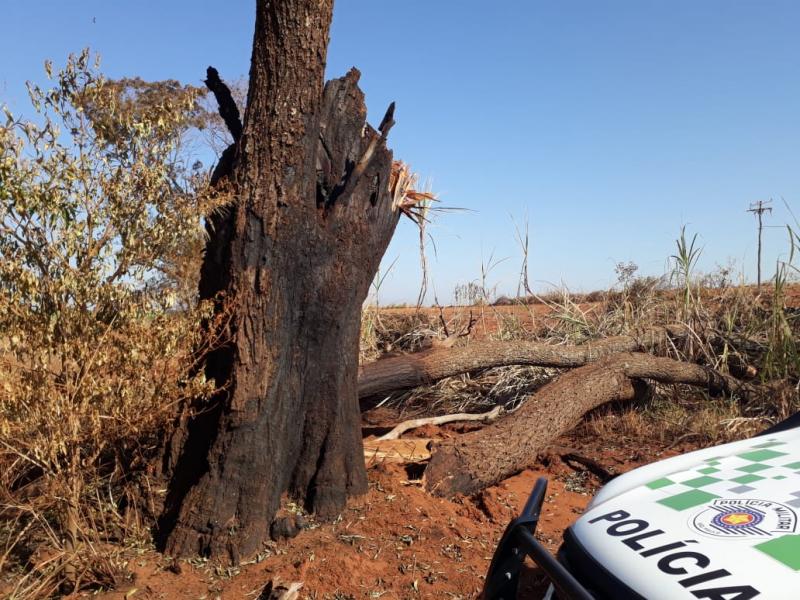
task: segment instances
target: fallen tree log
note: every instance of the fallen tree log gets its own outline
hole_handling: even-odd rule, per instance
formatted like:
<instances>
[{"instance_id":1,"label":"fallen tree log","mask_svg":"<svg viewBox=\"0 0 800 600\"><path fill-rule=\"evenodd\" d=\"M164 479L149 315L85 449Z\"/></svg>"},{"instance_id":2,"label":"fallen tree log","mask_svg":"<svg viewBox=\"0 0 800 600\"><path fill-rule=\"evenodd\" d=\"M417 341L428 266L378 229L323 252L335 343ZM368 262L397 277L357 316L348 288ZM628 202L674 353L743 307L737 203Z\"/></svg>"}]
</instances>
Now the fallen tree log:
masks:
<instances>
[{"instance_id":1,"label":"fallen tree log","mask_svg":"<svg viewBox=\"0 0 800 600\"><path fill-rule=\"evenodd\" d=\"M439 496L475 493L508 477L529 466L550 442L576 425L584 414L594 408L612 401L634 401L645 392L648 380L664 383L685 384L704 388L714 394L738 394L749 397L762 393L768 388L747 383L705 367L643 353L619 353L567 372L545 386L524 402L517 411L480 430L465 434L434 447L430 463L424 472L425 488Z\"/></svg>"},{"instance_id":2,"label":"fallen tree log","mask_svg":"<svg viewBox=\"0 0 800 600\"><path fill-rule=\"evenodd\" d=\"M576 368L620 352L665 352L670 349L678 349L699 339L696 333L686 326L674 324L666 326L654 326L634 335L614 336L578 345L557 345L540 342L482 340L463 347L452 348L450 343L415 353L381 359L361 366L358 379L358 393L364 409L369 408L368 399L394 392L434 383L444 378L496 367L519 365L559 368ZM757 370L734 353L727 357L728 369L738 378L752 379L758 374ZM715 345L726 344L725 338L714 332L706 332L705 341Z\"/></svg>"},{"instance_id":3,"label":"fallen tree log","mask_svg":"<svg viewBox=\"0 0 800 600\"><path fill-rule=\"evenodd\" d=\"M670 340L686 335L683 326L652 327L637 335L631 335L610 337L577 345L556 345L539 342L476 341L464 347L452 348L437 347L416 353L381 359L364 365L360 368L358 383L359 398L362 399L433 383L443 378L494 367L521 365L561 368L573 368L583 366L606 356L622 352L651 351L666 347Z\"/></svg>"}]
</instances>

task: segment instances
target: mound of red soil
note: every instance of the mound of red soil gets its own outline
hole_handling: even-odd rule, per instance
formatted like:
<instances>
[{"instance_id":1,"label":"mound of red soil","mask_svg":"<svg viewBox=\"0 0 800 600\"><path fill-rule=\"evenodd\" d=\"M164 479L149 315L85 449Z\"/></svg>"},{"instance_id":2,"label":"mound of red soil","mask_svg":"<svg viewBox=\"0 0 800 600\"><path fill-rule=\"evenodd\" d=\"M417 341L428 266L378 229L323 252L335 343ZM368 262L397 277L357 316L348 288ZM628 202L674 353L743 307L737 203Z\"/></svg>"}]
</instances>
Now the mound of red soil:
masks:
<instances>
[{"instance_id":1,"label":"mound of red soil","mask_svg":"<svg viewBox=\"0 0 800 600\"><path fill-rule=\"evenodd\" d=\"M472 498L441 499L428 495L414 479L413 469L384 463L369 469L370 487L367 495L353 500L337 522L319 525L310 520L306 528L293 540L266 544L263 553L250 563L231 569L196 560L171 563L154 551L142 553L127 565L135 575L130 583L98 597L108 599L155 599L188 598L257 599L268 581L303 582L299 598L342 600L365 598L474 598L479 595L491 556L506 524L520 511L538 476L548 476L550 485L537 536L550 550L556 551L564 529L578 517L599 485L595 477L585 472L573 470L555 457L546 457L536 466ZM581 448L581 452L617 473L679 451L675 449L662 456L662 448L637 446L636 455L627 449L603 446L597 442L564 438L559 444ZM540 588L543 584L534 566L525 573L524 587Z\"/></svg>"}]
</instances>

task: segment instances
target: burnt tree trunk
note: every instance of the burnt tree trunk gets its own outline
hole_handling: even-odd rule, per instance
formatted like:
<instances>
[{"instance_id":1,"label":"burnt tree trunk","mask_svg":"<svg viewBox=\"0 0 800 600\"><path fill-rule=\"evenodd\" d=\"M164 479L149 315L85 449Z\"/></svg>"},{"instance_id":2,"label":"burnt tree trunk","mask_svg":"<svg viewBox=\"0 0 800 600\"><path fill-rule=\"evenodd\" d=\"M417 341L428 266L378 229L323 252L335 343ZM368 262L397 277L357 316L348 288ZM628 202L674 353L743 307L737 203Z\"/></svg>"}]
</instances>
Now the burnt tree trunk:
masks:
<instances>
[{"instance_id":1,"label":"burnt tree trunk","mask_svg":"<svg viewBox=\"0 0 800 600\"><path fill-rule=\"evenodd\" d=\"M434 447L430 462L424 473L425 487L435 495L450 496L458 493L471 494L499 482L531 465L539 454L557 437L573 428L585 413L608 402L635 400L646 389L645 380L689 385L704 388L713 394L734 394L747 398L761 397L774 392L774 388L746 383L703 366L645 354L624 352L615 354L565 373L526 400L518 410L480 430L465 434Z\"/></svg>"},{"instance_id":2,"label":"burnt tree trunk","mask_svg":"<svg viewBox=\"0 0 800 600\"><path fill-rule=\"evenodd\" d=\"M160 525L164 550L171 555L202 555L234 561L257 550L266 539L282 494L287 492L323 518L337 515L349 495L367 491L357 394L358 349L361 305L399 219L389 189L392 156L384 141L392 121L389 113L378 132L365 124L366 111L356 69L323 87L323 75L333 0L258 0L247 109L241 137L225 158L230 163L214 172L219 180L227 169L235 200L228 210L213 217L201 277L201 297L220 298L219 311L227 310L229 341L206 358L206 375L226 387L211 403L191 407L180 421L165 460L171 479Z\"/></svg>"}]
</instances>

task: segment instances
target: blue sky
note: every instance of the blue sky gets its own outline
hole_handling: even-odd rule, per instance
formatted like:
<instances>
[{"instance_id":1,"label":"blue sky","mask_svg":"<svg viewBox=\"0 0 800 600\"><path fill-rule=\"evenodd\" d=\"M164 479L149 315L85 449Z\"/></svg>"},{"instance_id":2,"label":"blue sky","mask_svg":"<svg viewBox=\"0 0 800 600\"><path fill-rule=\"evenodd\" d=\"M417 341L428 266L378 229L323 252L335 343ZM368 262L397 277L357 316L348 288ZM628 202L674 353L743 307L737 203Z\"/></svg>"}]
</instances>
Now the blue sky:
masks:
<instances>
[{"instance_id":1,"label":"blue sky","mask_svg":"<svg viewBox=\"0 0 800 600\"><path fill-rule=\"evenodd\" d=\"M775 211L766 221L776 227L790 220L781 198L800 216L800 3L795 1L685 0L530 1L480 2L469 0L337 0L328 59L328 76L338 76L354 65L360 69L372 121L377 122L390 101L397 101L396 125L389 138L396 156L409 162L441 197L441 204L470 210L439 215L429 228L437 248L430 252L432 284L442 302L451 299L454 286L478 278L482 259L504 259L488 277L501 293L515 292L521 257L511 217L530 226L530 278L538 290L564 281L571 289L587 291L612 285L616 261L635 261L643 274L662 274L682 224L704 247L700 268L707 271L733 260L750 280L755 274L755 219L745 211L753 200L774 198ZM209 63L231 80L248 73L255 2L240 0L225 5L197 0L114 2L103 0L5 1L0 31L0 98L18 112L26 108L26 79L41 79L43 60L50 58L60 65L68 53L88 46L101 54L103 69L110 77L138 75L147 79L174 78L199 85ZM419 285L417 234L410 222L402 222L384 262L397 261L381 290L382 303L414 301ZM777 258L788 250L783 229L765 230L765 272L772 272Z\"/></svg>"}]
</instances>

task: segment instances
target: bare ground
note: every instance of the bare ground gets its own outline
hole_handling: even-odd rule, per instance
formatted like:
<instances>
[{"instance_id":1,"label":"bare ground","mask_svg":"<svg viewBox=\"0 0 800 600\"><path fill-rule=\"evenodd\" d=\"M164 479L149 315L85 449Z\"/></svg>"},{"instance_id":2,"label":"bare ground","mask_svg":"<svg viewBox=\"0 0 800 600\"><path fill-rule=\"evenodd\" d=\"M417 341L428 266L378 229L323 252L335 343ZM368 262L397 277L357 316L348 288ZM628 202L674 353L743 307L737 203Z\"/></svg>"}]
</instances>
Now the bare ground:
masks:
<instances>
[{"instance_id":1,"label":"bare ground","mask_svg":"<svg viewBox=\"0 0 800 600\"><path fill-rule=\"evenodd\" d=\"M474 598L479 595L492 553L507 522L520 511L537 477L546 476L551 481L537 537L555 553L564 529L578 517L600 484L592 474L568 467L555 456L544 456L531 468L472 498L459 497L451 501L430 496L420 487L415 467L384 463L369 468L369 492L363 497L353 500L337 522L320 526L309 520L309 527L292 540L267 544L257 561L231 570L200 561L172 562L152 550L141 550L128 565L134 576L130 581L122 582L115 591L99 594L100 599L257 598L269 581L303 582L300 598L339 600L365 598ZM631 445L628 440L577 439L574 433L559 440L559 445L580 449L582 454L596 460L616 474L686 449L637 444ZM449 437L459 426L441 428L430 427L416 436ZM532 566L525 572L524 587L541 588L539 572Z\"/></svg>"}]
</instances>

